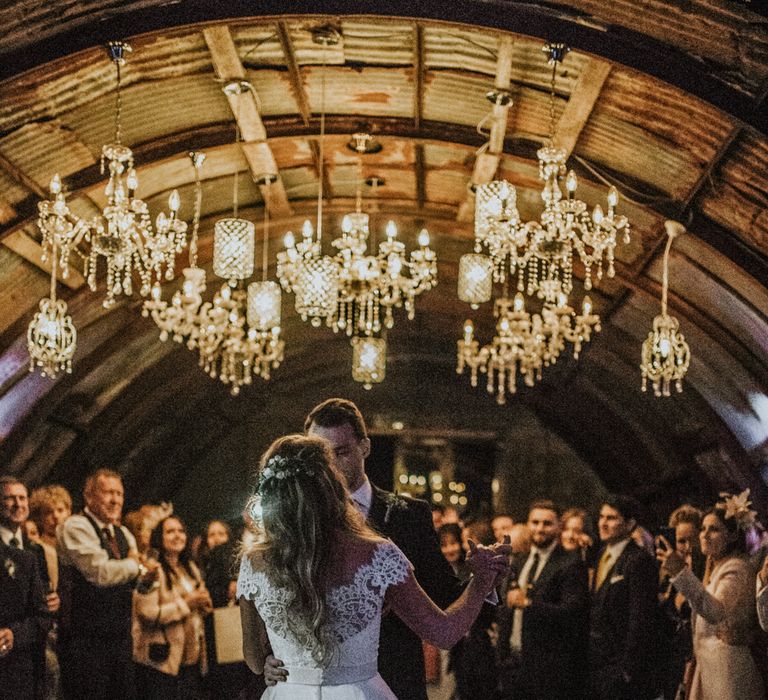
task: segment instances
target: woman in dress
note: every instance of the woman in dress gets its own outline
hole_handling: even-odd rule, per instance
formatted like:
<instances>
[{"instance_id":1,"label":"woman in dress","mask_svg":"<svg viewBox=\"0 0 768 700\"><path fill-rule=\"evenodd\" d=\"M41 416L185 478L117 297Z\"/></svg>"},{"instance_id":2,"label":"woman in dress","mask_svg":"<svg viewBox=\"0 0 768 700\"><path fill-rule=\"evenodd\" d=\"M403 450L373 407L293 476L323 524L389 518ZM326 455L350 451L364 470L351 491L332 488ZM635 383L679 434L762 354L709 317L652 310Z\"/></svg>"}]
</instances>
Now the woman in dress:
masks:
<instances>
[{"instance_id":1,"label":"woman in dress","mask_svg":"<svg viewBox=\"0 0 768 700\"><path fill-rule=\"evenodd\" d=\"M749 647L757 630L755 607L755 570L746 555L745 532L753 514L741 497L730 496L704 514L700 536L701 550L707 559L704 581L700 580L686 563L686 558L674 549L664 538L660 537L657 555L664 570L670 575L672 584L689 602L693 614L693 644L695 667L689 685L689 697L693 700L762 700L764 696L763 684Z\"/></svg>"},{"instance_id":2,"label":"woman in dress","mask_svg":"<svg viewBox=\"0 0 768 700\"><path fill-rule=\"evenodd\" d=\"M377 672L378 637L383 607L391 607L420 637L442 648L450 648L468 631L498 575L505 570L508 546L473 547L468 557L474 576L459 599L445 612L436 607L416 582L409 562L394 544L372 532L352 503L327 441L293 434L279 439L264 453L259 474L258 496L249 504L249 514L260 529L260 540L243 554L238 585L246 661L253 672L260 674L268 652L281 659L286 669L286 680L266 689L263 699L396 700Z\"/></svg>"},{"instance_id":3,"label":"woman in dress","mask_svg":"<svg viewBox=\"0 0 768 700\"><path fill-rule=\"evenodd\" d=\"M150 551L159 561L157 582L147 590L138 589L134 592L133 607L133 657L136 664L136 683L139 697L145 700L191 700L202 697L201 676L205 668L205 649L202 618L212 610L211 598L204 584L199 570L191 559L186 529L179 517L171 515L165 518L154 529L150 537Z\"/></svg>"}]
</instances>

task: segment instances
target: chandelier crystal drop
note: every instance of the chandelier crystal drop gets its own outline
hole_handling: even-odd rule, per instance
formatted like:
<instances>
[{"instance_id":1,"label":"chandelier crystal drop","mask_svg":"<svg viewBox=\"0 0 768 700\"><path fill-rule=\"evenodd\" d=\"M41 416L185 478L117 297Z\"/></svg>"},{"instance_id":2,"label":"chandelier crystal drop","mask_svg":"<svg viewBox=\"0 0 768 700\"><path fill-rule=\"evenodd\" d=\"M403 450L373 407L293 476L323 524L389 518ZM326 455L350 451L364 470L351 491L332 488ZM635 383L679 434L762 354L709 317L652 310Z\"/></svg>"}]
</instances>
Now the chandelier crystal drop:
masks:
<instances>
[{"instance_id":1,"label":"chandelier crystal drop","mask_svg":"<svg viewBox=\"0 0 768 700\"><path fill-rule=\"evenodd\" d=\"M187 224L179 218L180 200L176 189L169 195L169 214L160 213L153 224L146 203L137 197L138 180L131 149L122 143L121 115L122 111L121 69L131 48L126 42L110 42L108 46L110 58L115 63L117 78L114 143L102 146L101 173L107 172L109 177L105 190L107 202L100 215L88 220L79 219L67 206L60 177L56 174L49 185L52 199L40 202L38 223L42 233L44 254L48 253L54 244L60 247L59 263L63 277L67 276L71 258L76 255L83 259L84 275L91 290L96 291L99 262L102 258L106 267L106 297L103 303L105 308L111 307L119 295L132 295L134 273L139 277L141 295L148 296L153 283L163 279L172 280L175 275L175 258L187 244ZM83 243L88 251L80 250Z\"/></svg>"},{"instance_id":2,"label":"chandelier crystal drop","mask_svg":"<svg viewBox=\"0 0 768 700\"><path fill-rule=\"evenodd\" d=\"M353 380L364 384L365 390L370 390L373 384L383 382L386 375L386 354L387 348L385 338L379 337L354 336L351 341L353 351L352 372Z\"/></svg>"},{"instance_id":3,"label":"chandelier crystal drop","mask_svg":"<svg viewBox=\"0 0 768 700\"><path fill-rule=\"evenodd\" d=\"M662 294L661 303L661 314L655 317L651 331L642 345L641 358L642 392L647 391L647 384L650 379L655 397L669 397L671 393L670 388L673 382L678 393L683 391L682 381L690 365L691 353L688 345L679 329L679 321L667 312L669 254L674 238L684 233L685 229L679 222L667 220L665 226L668 238L663 257Z\"/></svg>"}]
</instances>

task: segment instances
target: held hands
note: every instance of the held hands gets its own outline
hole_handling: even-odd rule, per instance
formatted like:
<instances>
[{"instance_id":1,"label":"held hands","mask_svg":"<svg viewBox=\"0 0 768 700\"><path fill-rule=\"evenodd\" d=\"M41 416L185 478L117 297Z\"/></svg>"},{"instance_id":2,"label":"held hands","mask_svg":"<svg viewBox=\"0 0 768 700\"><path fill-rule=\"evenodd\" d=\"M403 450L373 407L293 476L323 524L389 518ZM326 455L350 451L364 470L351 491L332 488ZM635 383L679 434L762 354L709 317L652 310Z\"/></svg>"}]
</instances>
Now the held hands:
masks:
<instances>
[{"instance_id":1,"label":"held hands","mask_svg":"<svg viewBox=\"0 0 768 700\"><path fill-rule=\"evenodd\" d=\"M668 541L661 535L656 538L656 559L660 562L662 567L670 576L674 577L686 567L686 561L684 557L674 550Z\"/></svg>"},{"instance_id":2,"label":"held hands","mask_svg":"<svg viewBox=\"0 0 768 700\"><path fill-rule=\"evenodd\" d=\"M468 541L470 550L466 560L472 573L478 584L486 593L494 588L497 578L507 572L509 566L508 557L512 552L508 535L502 543L498 543L490 546L479 545L472 540Z\"/></svg>"},{"instance_id":3,"label":"held hands","mask_svg":"<svg viewBox=\"0 0 768 700\"><path fill-rule=\"evenodd\" d=\"M277 659L271 653L267 655L264 664L264 674L265 684L268 686L274 686L279 682L283 682L287 680L288 672L281 660Z\"/></svg>"}]
</instances>

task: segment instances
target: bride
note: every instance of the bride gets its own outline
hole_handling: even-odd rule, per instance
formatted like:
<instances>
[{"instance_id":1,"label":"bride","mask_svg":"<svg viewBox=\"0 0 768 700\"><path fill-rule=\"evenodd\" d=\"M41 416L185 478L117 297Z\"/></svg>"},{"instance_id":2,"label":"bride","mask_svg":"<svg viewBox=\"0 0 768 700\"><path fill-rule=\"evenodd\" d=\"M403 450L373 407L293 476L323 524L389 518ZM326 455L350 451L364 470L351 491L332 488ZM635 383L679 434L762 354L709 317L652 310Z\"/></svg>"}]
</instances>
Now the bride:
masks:
<instances>
[{"instance_id":1,"label":"bride","mask_svg":"<svg viewBox=\"0 0 768 700\"><path fill-rule=\"evenodd\" d=\"M250 505L260 537L243 555L238 582L245 660L253 672L261 675L267 653L282 659L287 671L286 681L267 689L262 699L397 700L376 670L380 620L384 610L391 607L424 641L449 649L468 631L498 575L506 571L509 546L473 547L467 560L474 575L460 598L444 612L435 606L416 581L409 561L391 541L383 539L370 529L351 502L343 478L337 469L328 443L318 438L291 434L274 442L262 457L257 494Z\"/></svg>"}]
</instances>

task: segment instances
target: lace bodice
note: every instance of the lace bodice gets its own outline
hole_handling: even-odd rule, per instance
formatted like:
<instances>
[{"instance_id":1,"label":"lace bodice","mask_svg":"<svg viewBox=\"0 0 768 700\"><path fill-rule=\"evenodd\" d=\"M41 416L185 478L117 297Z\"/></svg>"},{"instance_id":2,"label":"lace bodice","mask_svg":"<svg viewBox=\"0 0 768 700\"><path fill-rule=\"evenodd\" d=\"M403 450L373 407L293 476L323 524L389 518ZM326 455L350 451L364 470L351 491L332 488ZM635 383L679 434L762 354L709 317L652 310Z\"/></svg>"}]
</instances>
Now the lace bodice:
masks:
<instances>
[{"instance_id":1,"label":"lace bodice","mask_svg":"<svg viewBox=\"0 0 768 700\"><path fill-rule=\"evenodd\" d=\"M274 655L283 661L289 670L289 677L297 678L302 672L313 669L333 676L336 669L338 677L350 677L356 668L376 668L381 612L387 587L401 583L407 578L411 565L398 547L388 540L376 545L371 560L358 568L351 582L331 589L326 596L329 614L328 633L335 642L335 652L322 665L312 657L312 637L309 631L288 614L290 593L285 589L273 585L264 570L260 568L247 556L242 559L236 595L252 600L265 624Z\"/></svg>"}]
</instances>

